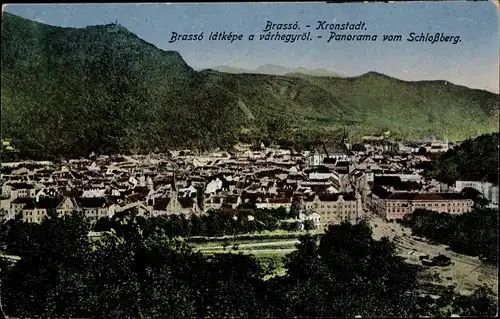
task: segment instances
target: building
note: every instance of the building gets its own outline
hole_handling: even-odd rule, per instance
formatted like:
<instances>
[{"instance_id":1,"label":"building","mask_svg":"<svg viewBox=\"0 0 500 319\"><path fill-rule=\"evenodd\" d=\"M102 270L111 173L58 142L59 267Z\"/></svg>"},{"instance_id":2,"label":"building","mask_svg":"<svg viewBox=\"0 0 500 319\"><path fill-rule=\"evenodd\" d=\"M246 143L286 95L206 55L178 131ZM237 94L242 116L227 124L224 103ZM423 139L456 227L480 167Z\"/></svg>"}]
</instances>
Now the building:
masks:
<instances>
[{"instance_id":1,"label":"building","mask_svg":"<svg viewBox=\"0 0 500 319\"><path fill-rule=\"evenodd\" d=\"M107 217L109 212L107 202L104 198L100 197L96 197L92 198L88 197L83 197L77 200L78 205L85 215L87 217L93 222L98 222L96 221L103 217Z\"/></svg>"},{"instance_id":2,"label":"building","mask_svg":"<svg viewBox=\"0 0 500 319\"><path fill-rule=\"evenodd\" d=\"M48 214L50 210L56 212L60 215L69 214L80 208L74 198L68 197L60 198L62 197L39 197L35 198L18 198L11 203L11 217L21 213L22 221L40 223Z\"/></svg>"},{"instance_id":3,"label":"building","mask_svg":"<svg viewBox=\"0 0 500 319\"><path fill-rule=\"evenodd\" d=\"M489 174L485 175L479 174L469 174L461 180L456 181L455 186L455 190L460 193L465 188L472 188L478 191L490 202L490 206L498 207L499 203L499 178L498 174Z\"/></svg>"},{"instance_id":4,"label":"building","mask_svg":"<svg viewBox=\"0 0 500 319\"><path fill-rule=\"evenodd\" d=\"M348 147L348 146L344 139L341 143L334 143L324 144L320 146L316 147L315 151L307 158L307 163L309 166L330 165L339 161L350 161L352 154Z\"/></svg>"},{"instance_id":5,"label":"building","mask_svg":"<svg viewBox=\"0 0 500 319\"><path fill-rule=\"evenodd\" d=\"M423 209L447 214L458 215L472 211L473 201L457 193L424 193L402 192L389 192L382 188L374 188L367 201L367 206L388 221L402 220L404 216L412 213L418 209Z\"/></svg>"},{"instance_id":6,"label":"building","mask_svg":"<svg viewBox=\"0 0 500 319\"><path fill-rule=\"evenodd\" d=\"M321 226L321 215L316 212L309 210L310 211L305 210L307 211L300 212L299 215L299 220L301 223L301 228L303 231L304 227L304 223L309 220L313 221L315 229L319 229Z\"/></svg>"},{"instance_id":7,"label":"building","mask_svg":"<svg viewBox=\"0 0 500 319\"><path fill-rule=\"evenodd\" d=\"M195 214L200 214L201 212L196 202L193 198L185 197L177 197L172 196L164 198L157 198L150 200L150 206L152 206L152 216L169 215L184 215L189 216Z\"/></svg>"},{"instance_id":8,"label":"building","mask_svg":"<svg viewBox=\"0 0 500 319\"><path fill-rule=\"evenodd\" d=\"M223 195L214 195L216 196L211 196L205 199L204 206L204 211L217 210L221 208L224 203L224 200L225 196Z\"/></svg>"},{"instance_id":9,"label":"building","mask_svg":"<svg viewBox=\"0 0 500 319\"><path fill-rule=\"evenodd\" d=\"M7 183L2 186L2 196L12 199L21 198L34 198L36 194L36 190L34 185L25 183Z\"/></svg>"},{"instance_id":10,"label":"building","mask_svg":"<svg viewBox=\"0 0 500 319\"><path fill-rule=\"evenodd\" d=\"M312 211L318 213L321 218L322 226L326 227L331 224L339 224L344 221L346 222L355 223L361 218L362 212L361 196L352 192L350 193L324 194L316 194L303 199L302 207L301 211Z\"/></svg>"},{"instance_id":11,"label":"building","mask_svg":"<svg viewBox=\"0 0 500 319\"><path fill-rule=\"evenodd\" d=\"M256 206L259 209L278 209L283 207L288 212L290 211L292 204L291 199L289 198L283 197L281 198L267 198L264 200L259 201L260 198L257 199Z\"/></svg>"}]
</instances>

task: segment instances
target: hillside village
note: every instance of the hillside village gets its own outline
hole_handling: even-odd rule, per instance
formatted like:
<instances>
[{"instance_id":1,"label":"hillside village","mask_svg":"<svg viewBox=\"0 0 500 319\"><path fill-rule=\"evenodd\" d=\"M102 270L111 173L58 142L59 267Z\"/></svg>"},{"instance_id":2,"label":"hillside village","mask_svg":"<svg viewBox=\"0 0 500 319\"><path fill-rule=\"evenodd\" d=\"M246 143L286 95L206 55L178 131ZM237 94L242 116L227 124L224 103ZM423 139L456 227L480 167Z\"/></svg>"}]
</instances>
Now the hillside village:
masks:
<instances>
[{"instance_id":1,"label":"hillside village","mask_svg":"<svg viewBox=\"0 0 500 319\"><path fill-rule=\"evenodd\" d=\"M355 150L346 142L319 146L314 150L299 153L277 147L254 146L239 144L230 152L214 152L207 154L195 154L188 150L172 151L167 154L159 154L128 156L91 156L87 159L74 159L58 163L50 162L30 162L2 163L1 179L2 185L1 218L6 219L20 218L27 222L41 222L50 210L65 214L77 210L83 211L94 223L101 218L133 209L143 216L180 215L200 215L214 210L224 214L245 214L251 216L254 210L284 208L288 212L295 210L294 218L303 225L309 219L317 229L346 220L355 222L366 217L367 212L373 212L389 221L395 221L419 208L454 214L470 212L474 202L463 189L472 188L482 193L491 205L498 205L498 176L468 176L451 187L433 180L427 182L422 175L423 167L436 155L454 146L447 142L407 143L370 140L363 143L363 151Z\"/></svg>"}]
</instances>

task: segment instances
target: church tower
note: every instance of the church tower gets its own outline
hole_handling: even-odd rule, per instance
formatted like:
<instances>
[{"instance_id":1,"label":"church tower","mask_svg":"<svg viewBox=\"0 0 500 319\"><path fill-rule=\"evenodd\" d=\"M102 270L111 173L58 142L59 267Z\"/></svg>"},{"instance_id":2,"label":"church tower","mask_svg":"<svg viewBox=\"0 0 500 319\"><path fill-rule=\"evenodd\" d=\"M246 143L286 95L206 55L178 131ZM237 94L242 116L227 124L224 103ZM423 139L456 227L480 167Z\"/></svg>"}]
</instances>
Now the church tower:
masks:
<instances>
[{"instance_id":1,"label":"church tower","mask_svg":"<svg viewBox=\"0 0 500 319\"><path fill-rule=\"evenodd\" d=\"M169 199L170 199L169 203L167 206L167 212L177 212L181 207L181 206L178 200L178 191L176 183L176 170L174 170L172 178L171 187L169 195Z\"/></svg>"},{"instance_id":2,"label":"church tower","mask_svg":"<svg viewBox=\"0 0 500 319\"><path fill-rule=\"evenodd\" d=\"M346 149L350 151L350 145L348 139L348 138L345 127L343 128L342 143L346 148Z\"/></svg>"},{"instance_id":3,"label":"church tower","mask_svg":"<svg viewBox=\"0 0 500 319\"><path fill-rule=\"evenodd\" d=\"M175 170L174 169L170 187L171 185L170 194L172 196L178 197L177 196L178 191L177 187L177 183L176 176L177 171Z\"/></svg>"}]
</instances>

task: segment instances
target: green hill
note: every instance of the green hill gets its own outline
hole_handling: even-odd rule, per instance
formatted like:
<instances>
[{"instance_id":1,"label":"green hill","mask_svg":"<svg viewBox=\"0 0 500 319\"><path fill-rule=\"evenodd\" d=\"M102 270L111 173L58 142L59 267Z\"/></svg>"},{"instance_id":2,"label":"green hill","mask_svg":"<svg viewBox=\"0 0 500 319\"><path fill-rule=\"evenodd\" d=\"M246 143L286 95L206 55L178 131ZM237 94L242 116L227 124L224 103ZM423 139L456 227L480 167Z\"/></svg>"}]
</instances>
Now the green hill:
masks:
<instances>
[{"instance_id":1,"label":"green hill","mask_svg":"<svg viewBox=\"0 0 500 319\"><path fill-rule=\"evenodd\" d=\"M444 82L405 82L375 73L370 73L354 78L299 76L282 76L255 74L231 74L207 70L197 72L187 65L177 52L163 51L142 40L119 25L114 24L76 29L49 26L4 13L2 24L2 138L11 138L13 146L24 156L43 158L58 156L83 156L92 152L135 152L160 151L174 147L194 147L201 148L226 147L238 141L286 141L299 144L320 139L335 138L345 125L353 137L389 129L395 136L419 138L433 135L461 139L498 130L498 95L486 91L474 90Z\"/></svg>"},{"instance_id":2,"label":"green hill","mask_svg":"<svg viewBox=\"0 0 500 319\"><path fill-rule=\"evenodd\" d=\"M494 183L498 183L500 140L500 135L498 132L493 134L487 134L479 136L473 139L468 139L458 146L442 155L425 173L429 178L433 178L453 186L457 180L467 180L472 177L480 179L485 178L485 180Z\"/></svg>"}]
</instances>

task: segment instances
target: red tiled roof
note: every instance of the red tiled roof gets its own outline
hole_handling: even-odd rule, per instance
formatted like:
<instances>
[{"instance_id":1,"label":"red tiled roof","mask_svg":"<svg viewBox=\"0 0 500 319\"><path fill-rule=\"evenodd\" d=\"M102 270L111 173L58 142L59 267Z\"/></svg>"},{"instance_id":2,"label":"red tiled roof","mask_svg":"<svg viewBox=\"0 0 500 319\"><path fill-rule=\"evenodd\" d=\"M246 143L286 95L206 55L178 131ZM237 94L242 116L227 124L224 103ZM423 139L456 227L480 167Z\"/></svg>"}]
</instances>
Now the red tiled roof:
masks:
<instances>
[{"instance_id":1,"label":"red tiled roof","mask_svg":"<svg viewBox=\"0 0 500 319\"><path fill-rule=\"evenodd\" d=\"M195 203L193 199L185 197L186 198L178 198L178 200L182 208L193 208L193 207Z\"/></svg>"},{"instance_id":2,"label":"red tiled roof","mask_svg":"<svg viewBox=\"0 0 500 319\"><path fill-rule=\"evenodd\" d=\"M268 203L272 203L281 204L291 203L291 202L290 198L270 198L269 200L268 198Z\"/></svg>"},{"instance_id":3,"label":"red tiled roof","mask_svg":"<svg viewBox=\"0 0 500 319\"><path fill-rule=\"evenodd\" d=\"M35 188L34 185L29 184L25 183L9 183L11 184L7 184L13 189L33 189Z\"/></svg>"},{"instance_id":4,"label":"red tiled roof","mask_svg":"<svg viewBox=\"0 0 500 319\"><path fill-rule=\"evenodd\" d=\"M166 197L167 198L156 198L155 201L153 208L155 210L162 210L162 211L166 210L166 208L170 201L170 198Z\"/></svg>"},{"instance_id":5,"label":"red tiled roof","mask_svg":"<svg viewBox=\"0 0 500 319\"><path fill-rule=\"evenodd\" d=\"M387 198L389 200L398 200L421 201L435 201L456 200L466 200L467 198L460 194L456 193L420 193L402 192L394 193Z\"/></svg>"},{"instance_id":6,"label":"red tiled roof","mask_svg":"<svg viewBox=\"0 0 500 319\"><path fill-rule=\"evenodd\" d=\"M339 197L342 195L344 200L347 201L354 201L355 199L355 195L352 191L351 193L346 193L326 194L318 194L318 197L319 201L324 202L334 202L338 201ZM309 202L313 201L316 195L312 195L304 199L304 201Z\"/></svg>"},{"instance_id":7,"label":"red tiled roof","mask_svg":"<svg viewBox=\"0 0 500 319\"><path fill-rule=\"evenodd\" d=\"M35 199L33 199L27 203L24 209L36 209L34 208L43 209L56 209L63 200L63 198L41 197L37 203Z\"/></svg>"},{"instance_id":8,"label":"red tiled roof","mask_svg":"<svg viewBox=\"0 0 500 319\"><path fill-rule=\"evenodd\" d=\"M107 202L105 198L102 198L99 197L95 198L79 198L77 201L79 206L83 208L101 208L107 206Z\"/></svg>"}]
</instances>

